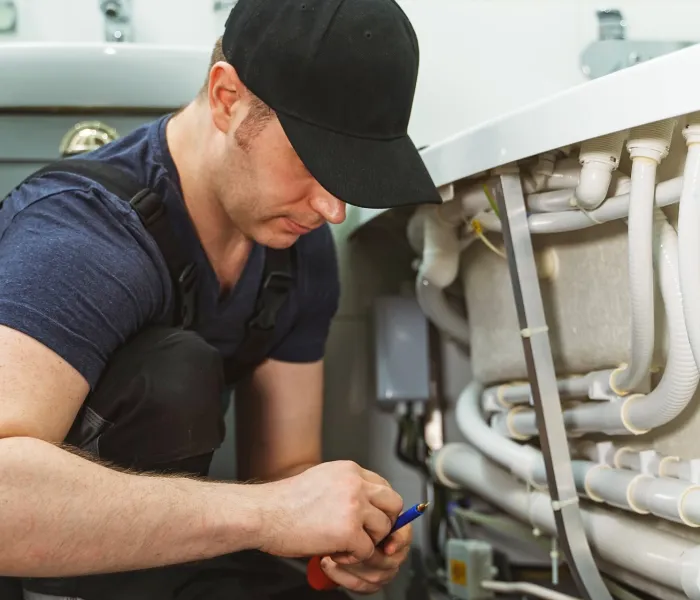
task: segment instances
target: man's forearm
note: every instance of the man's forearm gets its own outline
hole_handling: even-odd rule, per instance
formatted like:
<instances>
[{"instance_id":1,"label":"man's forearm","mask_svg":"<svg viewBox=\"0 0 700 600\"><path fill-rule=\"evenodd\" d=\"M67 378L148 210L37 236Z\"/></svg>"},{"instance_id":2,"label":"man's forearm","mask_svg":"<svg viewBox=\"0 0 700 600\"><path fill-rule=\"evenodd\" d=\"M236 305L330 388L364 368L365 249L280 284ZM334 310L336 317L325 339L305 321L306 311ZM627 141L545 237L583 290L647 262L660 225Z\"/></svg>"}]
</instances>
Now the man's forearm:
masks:
<instances>
[{"instance_id":1,"label":"man's forearm","mask_svg":"<svg viewBox=\"0 0 700 600\"><path fill-rule=\"evenodd\" d=\"M261 512L250 486L206 482L183 478L142 476L116 471L69 453L51 444L31 438L0 438L0 575L35 577L63 576L132 570L191 561L260 546Z\"/></svg>"},{"instance_id":2,"label":"man's forearm","mask_svg":"<svg viewBox=\"0 0 700 600\"><path fill-rule=\"evenodd\" d=\"M276 481L292 477L301 473L314 466L321 463L320 459L319 461L301 463L286 467L278 471L276 471L270 480Z\"/></svg>"}]
</instances>

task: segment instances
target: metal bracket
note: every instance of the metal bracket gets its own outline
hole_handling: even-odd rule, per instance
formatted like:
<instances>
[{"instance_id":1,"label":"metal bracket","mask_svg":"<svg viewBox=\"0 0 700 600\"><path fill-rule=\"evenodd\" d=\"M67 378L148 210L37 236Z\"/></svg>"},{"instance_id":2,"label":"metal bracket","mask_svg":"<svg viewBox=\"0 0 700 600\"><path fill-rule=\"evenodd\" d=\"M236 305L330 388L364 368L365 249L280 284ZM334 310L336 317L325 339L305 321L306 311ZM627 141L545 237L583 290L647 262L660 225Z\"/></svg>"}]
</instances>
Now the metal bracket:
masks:
<instances>
[{"instance_id":1,"label":"metal bracket","mask_svg":"<svg viewBox=\"0 0 700 600\"><path fill-rule=\"evenodd\" d=\"M17 28L17 7L14 0L0 0L0 34L7 34L16 32Z\"/></svg>"},{"instance_id":2,"label":"metal bracket","mask_svg":"<svg viewBox=\"0 0 700 600\"><path fill-rule=\"evenodd\" d=\"M638 41L626 39L627 24L621 12L616 9L597 10L599 29L599 40L592 43L580 54L580 65L584 74L592 79L598 78L617 71L690 46L696 43L687 41Z\"/></svg>"},{"instance_id":3,"label":"metal bracket","mask_svg":"<svg viewBox=\"0 0 700 600\"><path fill-rule=\"evenodd\" d=\"M500 183L492 190L498 202L513 291L521 332L528 331L529 335L521 336L540 436L547 476L548 489L553 505L557 534L578 589L586 600L612 600L593 558L586 536L580 511L561 408L556 376L543 304L519 171L515 167L501 170Z\"/></svg>"}]
</instances>

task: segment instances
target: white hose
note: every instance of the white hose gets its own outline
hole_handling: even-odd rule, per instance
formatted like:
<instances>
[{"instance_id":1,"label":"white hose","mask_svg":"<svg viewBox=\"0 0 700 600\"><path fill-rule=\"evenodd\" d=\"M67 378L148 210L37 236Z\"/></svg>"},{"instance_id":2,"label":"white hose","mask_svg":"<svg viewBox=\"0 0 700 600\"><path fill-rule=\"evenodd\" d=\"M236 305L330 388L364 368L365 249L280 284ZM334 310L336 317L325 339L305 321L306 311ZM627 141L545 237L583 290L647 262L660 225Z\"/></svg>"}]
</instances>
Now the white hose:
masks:
<instances>
[{"instance_id":1,"label":"white hose","mask_svg":"<svg viewBox=\"0 0 700 600\"><path fill-rule=\"evenodd\" d=\"M627 217L629 210L630 194L624 194L607 199L598 209L585 213L581 211L567 211L556 213L541 213L533 214L528 217L529 229L532 234L546 234L573 231L584 229L607 222ZM664 207L678 202L680 197L683 184L683 177L677 177L660 183L656 186L655 203L656 207ZM483 213L476 216L485 230L501 232L501 223L499 217L491 213Z\"/></svg>"},{"instance_id":2,"label":"white hose","mask_svg":"<svg viewBox=\"0 0 700 600\"><path fill-rule=\"evenodd\" d=\"M659 274L670 339L667 363L660 383L649 395L630 398L626 403L626 421L635 429L644 431L666 424L680 414L690 402L698 386L699 376L688 338L683 311L678 268L678 247L677 234L661 212L657 211L655 216L656 226L660 228Z\"/></svg>"},{"instance_id":3,"label":"white hose","mask_svg":"<svg viewBox=\"0 0 700 600\"><path fill-rule=\"evenodd\" d=\"M464 344L469 344L470 336L468 322L462 317L448 303L442 290L424 278L416 277L416 294L419 305L424 314L442 331L456 340Z\"/></svg>"},{"instance_id":4,"label":"white hose","mask_svg":"<svg viewBox=\"0 0 700 600\"><path fill-rule=\"evenodd\" d=\"M698 598L697 583L700 572L700 555L692 542L664 532L651 524L647 525L621 514L590 505L581 508L581 514L589 543L596 554L609 563L675 590L683 591L692 598ZM465 488L519 519L551 535L557 535L550 496L541 492L529 492L523 483L518 482L467 444L452 443L445 446L430 459L435 476L445 484Z\"/></svg>"},{"instance_id":5,"label":"white hose","mask_svg":"<svg viewBox=\"0 0 700 600\"><path fill-rule=\"evenodd\" d=\"M613 390L621 395L638 390L648 375L653 357L654 345L654 276L652 250L654 195L656 179L657 162L641 156L633 161L631 183L629 217L629 234L628 257L630 292L631 333L629 365L613 373L610 383Z\"/></svg>"},{"instance_id":6,"label":"white hose","mask_svg":"<svg viewBox=\"0 0 700 600\"><path fill-rule=\"evenodd\" d=\"M487 580L482 582L482 587L488 590L506 593L514 593L518 592L523 593L546 600L581 600L572 596L548 589L533 583L523 582L514 582L492 581Z\"/></svg>"},{"instance_id":7,"label":"white hose","mask_svg":"<svg viewBox=\"0 0 700 600\"><path fill-rule=\"evenodd\" d=\"M419 271L419 276L426 279L442 290L457 278L461 249L456 225L442 218L441 214L436 206L422 206L417 209L409 225L409 230L414 230L410 237L415 237L415 231L423 231L422 259Z\"/></svg>"},{"instance_id":8,"label":"white hose","mask_svg":"<svg viewBox=\"0 0 700 600\"><path fill-rule=\"evenodd\" d=\"M576 206L571 203L574 196L573 190L569 189L560 189L545 192L532 194L527 197L527 204L530 211L538 213L557 212L575 210Z\"/></svg>"},{"instance_id":9,"label":"white hose","mask_svg":"<svg viewBox=\"0 0 700 600\"><path fill-rule=\"evenodd\" d=\"M541 452L527 445L522 445L497 435L487 424L480 412L480 405L483 388L479 382L473 380L463 391L458 400L456 408L456 418L459 429L467 440L487 456L512 472L518 477L535 485L541 485L543 482L540 477L535 477L534 472L538 466L538 472L543 473Z\"/></svg>"},{"instance_id":10,"label":"white hose","mask_svg":"<svg viewBox=\"0 0 700 600\"><path fill-rule=\"evenodd\" d=\"M690 342L696 365L700 366L700 216L700 130L697 114L694 122L690 122L684 133L688 144L688 151L683 175L684 183L680 201L678 228L680 276L685 318Z\"/></svg>"},{"instance_id":11,"label":"white hose","mask_svg":"<svg viewBox=\"0 0 700 600\"><path fill-rule=\"evenodd\" d=\"M685 326L678 271L678 250L676 233L661 211L657 210L654 217L655 227L659 241L656 256L670 340L667 363L661 381L650 394L630 396L623 401L603 403L586 404L564 411L563 416L567 430L575 433L600 432L611 434L633 433L638 434L670 422L689 404L697 388L700 377L691 351ZM537 431L534 412L530 410L521 410L514 414L498 415L494 420L494 427L503 432L506 423L510 435L530 436L536 435Z\"/></svg>"}]
</instances>

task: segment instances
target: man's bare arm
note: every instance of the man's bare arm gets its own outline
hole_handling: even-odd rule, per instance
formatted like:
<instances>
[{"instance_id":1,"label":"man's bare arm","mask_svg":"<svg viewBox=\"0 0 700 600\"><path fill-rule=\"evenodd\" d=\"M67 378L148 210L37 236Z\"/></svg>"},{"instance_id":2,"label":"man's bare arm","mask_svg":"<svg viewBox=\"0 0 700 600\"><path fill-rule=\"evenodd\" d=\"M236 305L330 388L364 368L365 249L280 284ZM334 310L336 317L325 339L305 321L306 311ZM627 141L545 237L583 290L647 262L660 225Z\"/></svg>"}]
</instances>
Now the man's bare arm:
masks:
<instances>
[{"instance_id":1,"label":"man's bare arm","mask_svg":"<svg viewBox=\"0 0 700 600\"><path fill-rule=\"evenodd\" d=\"M236 390L237 443L239 479L251 479L270 480L291 476L321 461L321 436L323 401L323 362L305 363L289 363L272 360L267 360L255 370L251 378Z\"/></svg>"},{"instance_id":2,"label":"man's bare arm","mask_svg":"<svg viewBox=\"0 0 700 600\"><path fill-rule=\"evenodd\" d=\"M134 569L192 560L258 546L259 505L250 498L252 486L218 484L179 478L146 477L115 471L70 453L51 443L63 440L88 390L88 384L77 371L53 352L32 338L6 327L0 327L0 540L0 575L29 576L58 576Z\"/></svg>"}]
</instances>

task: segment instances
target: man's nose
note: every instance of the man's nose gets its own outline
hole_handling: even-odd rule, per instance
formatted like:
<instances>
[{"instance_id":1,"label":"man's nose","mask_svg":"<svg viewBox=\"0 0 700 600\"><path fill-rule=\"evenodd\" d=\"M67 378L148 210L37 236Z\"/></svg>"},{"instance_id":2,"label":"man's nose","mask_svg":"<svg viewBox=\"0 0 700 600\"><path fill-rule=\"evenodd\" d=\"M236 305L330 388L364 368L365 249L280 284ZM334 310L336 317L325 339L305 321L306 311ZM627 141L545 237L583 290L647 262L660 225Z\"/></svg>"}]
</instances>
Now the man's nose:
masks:
<instances>
[{"instance_id":1,"label":"man's nose","mask_svg":"<svg viewBox=\"0 0 700 600\"><path fill-rule=\"evenodd\" d=\"M346 219L346 204L337 198L325 192L316 194L311 198L311 206L324 220L332 224L340 224Z\"/></svg>"}]
</instances>

